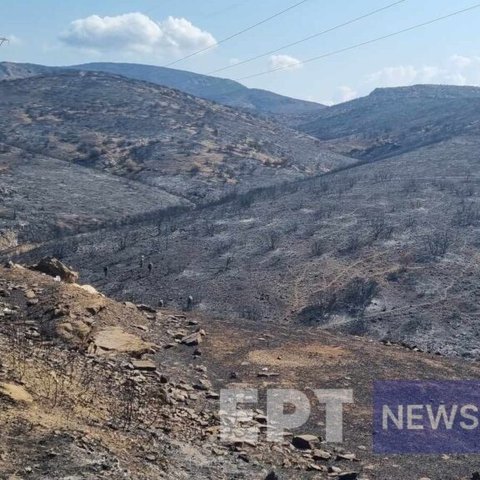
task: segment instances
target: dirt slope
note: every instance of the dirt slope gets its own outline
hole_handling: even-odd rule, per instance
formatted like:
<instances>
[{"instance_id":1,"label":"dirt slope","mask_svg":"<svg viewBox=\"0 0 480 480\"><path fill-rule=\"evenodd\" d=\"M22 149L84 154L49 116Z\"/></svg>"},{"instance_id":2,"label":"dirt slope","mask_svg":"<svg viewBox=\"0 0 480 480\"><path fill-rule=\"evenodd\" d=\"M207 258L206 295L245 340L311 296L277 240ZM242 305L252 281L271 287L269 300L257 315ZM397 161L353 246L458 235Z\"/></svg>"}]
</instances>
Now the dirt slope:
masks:
<instances>
[{"instance_id":1,"label":"dirt slope","mask_svg":"<svg viewBox=\"0 0 480 480\"><path fill-rule=\"evenodd\" d=\"M476 458L451 456L437 457L377 457L371 454L371 389L373 380L398 378L435 379L476 378L480 372L476 364L419 353L358 338L338 336L311 330L308 334L286 327L265 330L252 323L239 326L226 321L130 304L119 304L88 288L63 283L20 267L0 269L1 317L0 321L1 387L18 392L15 398L0 392L1 453L0 474L3 478L61 479L71 476L78 478L186 479L192 476L202 479L264 479L272 469L283 479L324 479L333 477L326 469L340 468L339 478L412 479L423 477L449 479L469 479L475 468ZM223 387L253 386L263 390L269 386L305 389L313 388L354 388L355 404L347 409L345 421L345 443L340 446L322 443L321 448L332 457L328 460L313 460L311 452L292 448L289 437L274 448L261 437L257 445L223 444L218 441L218 390ZM322 410L316 408L310 422L299 432L323 436ZM203 340L198 346L181 345L182 337L196 331ZM102 348L101 332L109 332L109 349ZM262 378L261 372L271 372L272 378Z\"/></svg>"}]
</instances>

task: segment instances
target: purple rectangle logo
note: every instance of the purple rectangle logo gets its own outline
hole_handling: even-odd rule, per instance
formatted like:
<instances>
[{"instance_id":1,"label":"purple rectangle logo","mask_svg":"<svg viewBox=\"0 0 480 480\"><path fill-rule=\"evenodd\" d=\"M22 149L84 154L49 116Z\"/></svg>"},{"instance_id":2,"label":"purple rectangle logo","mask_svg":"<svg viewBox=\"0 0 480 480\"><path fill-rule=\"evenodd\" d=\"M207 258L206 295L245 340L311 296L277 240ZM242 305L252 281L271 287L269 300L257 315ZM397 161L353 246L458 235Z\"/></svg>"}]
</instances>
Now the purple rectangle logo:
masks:
<instances>
[{"instance_id":1,"label":"purple rectangle logo","mask_svg":"<svg viewBox=\"0 0 480 480\"><path fill-rule=\"evenodd\" d=\"M480 381L379 381L374 384L374 420L373 445L375 453L386 454L407 454L480 453Z\"/></svg>"}]
</instances>

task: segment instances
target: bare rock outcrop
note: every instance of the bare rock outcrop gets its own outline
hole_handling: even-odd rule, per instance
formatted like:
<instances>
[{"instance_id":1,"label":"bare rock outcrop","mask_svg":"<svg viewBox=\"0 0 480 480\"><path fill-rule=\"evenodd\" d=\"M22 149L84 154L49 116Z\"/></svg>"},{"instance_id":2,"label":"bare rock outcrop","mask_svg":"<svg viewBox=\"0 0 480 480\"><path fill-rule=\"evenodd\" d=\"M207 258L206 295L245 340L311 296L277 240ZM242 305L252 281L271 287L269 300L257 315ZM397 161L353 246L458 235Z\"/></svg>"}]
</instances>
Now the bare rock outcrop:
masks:
<instances>
[{"instance_id":1,"label":"bare rock outcrop","mask_svg":"<svg viewBox=\"0 0 480 480\"><path fill-rule=\"evenodd\" d=\"M41 272L53 277L60 277L60 279L67 283L76 283L79 277L78 273L74 271L68 267L59 260L53 257L45 257L37 264L31 267L31 269Z\"/></svg>"}]
</instances>

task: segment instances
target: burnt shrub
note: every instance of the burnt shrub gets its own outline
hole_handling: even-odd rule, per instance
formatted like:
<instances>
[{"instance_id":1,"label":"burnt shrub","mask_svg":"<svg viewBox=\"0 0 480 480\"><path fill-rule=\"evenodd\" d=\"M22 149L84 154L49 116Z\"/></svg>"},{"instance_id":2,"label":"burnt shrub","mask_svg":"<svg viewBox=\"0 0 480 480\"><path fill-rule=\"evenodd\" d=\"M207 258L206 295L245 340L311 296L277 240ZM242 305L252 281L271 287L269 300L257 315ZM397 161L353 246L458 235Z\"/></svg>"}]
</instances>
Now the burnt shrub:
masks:
<instances>
[{"instance_id":1,"label":"burnt shrub","mask_svg":"<svg viewBox=\"0 0 480 480\"><path fill-rule=\"evenodd\" d=\"M451 248L454 241L453 233L449 229L437 231L423 237L420 247L418 251L416 260L420 262L428 262L442 257L448 253Z\"/></svg>"},{"instance_id":2,"label":"burnt shrub","mask_svg":"<svg viewBox=\"0 0 480 480\"><path fill-rule=\"evenodd\" d=\"M332 315L341 314L345 314L354 317L361 317L367 307L378 292L378 283L374 280L357 277L352 279L339 290L332 289L323 293L319 301L312 305L306 307L299 312L298 319L303 323L307 323L326 324Z\"/></svg>"},{"instance_id":3,"label":"burnt shrub","mask_svg":"<svg viewBox=\"0 0 480 480\"><path fill-rule=\"evenodd\" d=\"M458 207L455 213L452 221L453 225L463 227L476 226L480 219L480 209L475 203L462 201Z\"/></svg>"},{"instance_id":4,"label":"burnt shrub","mask_svg":"<svg viewBox=\"0 0 480 480\"><path fill-rule=\"evenodd\" d=\"M323 241L316 239L318 240L314 240L311 246L311 255L314 257L318 257L322 255L326 252L325 246Z\"/></svg>"},{"instance_id":5,"label":"burnt shrub","mask_svg":"<svg viewBox=\"0 0 480 480\"><path fill-rule=\"evenodd\" d=\"M345 255L352 255L358 252L363 246L361 238L359 234L355 232L348 237L345 242L343 246L338 250L340 254Z\"/></svg>"}]
</instances>

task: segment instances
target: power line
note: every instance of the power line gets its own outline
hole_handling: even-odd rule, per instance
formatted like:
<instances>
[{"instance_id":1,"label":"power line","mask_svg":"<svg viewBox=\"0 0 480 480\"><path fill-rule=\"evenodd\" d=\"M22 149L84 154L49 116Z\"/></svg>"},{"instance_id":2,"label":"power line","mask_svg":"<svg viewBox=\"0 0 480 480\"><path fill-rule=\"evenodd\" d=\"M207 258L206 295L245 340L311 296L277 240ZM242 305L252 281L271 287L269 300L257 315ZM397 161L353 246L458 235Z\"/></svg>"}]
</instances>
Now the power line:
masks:
<instances>
[{"instance_id":1,"label":"power line","mask_svg":"<svg viewBox=\"0 0 480 480\"><path fill-rule=\"evenodd\" d=\"M250 0L247 0L243 2L236 2L219 10L204 14L200 16L200 19L209 19L217 16L222 15L231 11L250 2Z\"/></svg>"},{"instance_id":2,"label":"power line","mask_svg":"<svg viewBox=\"0 0 480 480\"><path fill-rule=\"evenodd\" d=\"M249 63L261 58L271 55L280 51L300 44L347 26L369 17L403 3L408 0L399 0L384 7L377 9L358 17L330 28L309 36L303 38L299 40L270 51L247 59L225 67L207 73L207 75L211 75L242 65Z\"/></svg>"},{"instance_id":3,"label":"power line","mask_svg":"<svg viewBox=\"0 0 480 480\"><path fill-rule=\"evenodd\" d=\"M8 38L0 37L0 46L1 46L5 43L9 43L9 39Z\"/></svg>"},{"instance_id":4,"label":"power line","mask_svg":"<svg viewBox=\"0 0 480 480\"><path fill-rule=\"evenodd\" d=\"M476 9L480 7L480 2L470 7L450 13L450 14L439 17L392 33L350 46L302 61L300 61L295 65L302 65L323 59L329 57L367 45L405 33L452 17ZM240 81L266 75L275 72L288 69L290 66L282 66L262 72L242 77L234 80Z\"/></svg>"},{"instance_id":5,"label":"power line","mask_svg":"<svg viewBox=\"0 0 480 480\"><path fill-rule=\"evenodd\" d=\"M229 36L218 41L214 44L192 53L165 65L165 67L169 67L199 54L207 51L215 47L241 35L282 15L296 8L310 0L303 0L291 6L264 19L244 29Z\"/></svg>"}]
</instances>

